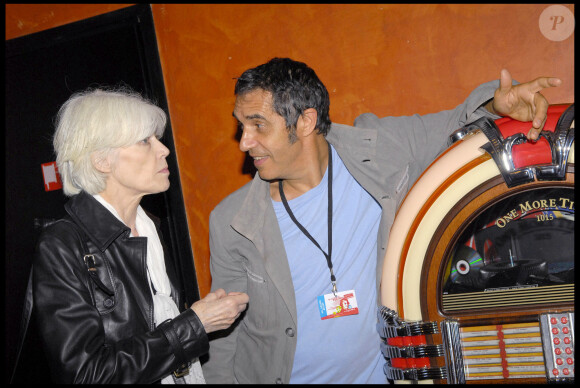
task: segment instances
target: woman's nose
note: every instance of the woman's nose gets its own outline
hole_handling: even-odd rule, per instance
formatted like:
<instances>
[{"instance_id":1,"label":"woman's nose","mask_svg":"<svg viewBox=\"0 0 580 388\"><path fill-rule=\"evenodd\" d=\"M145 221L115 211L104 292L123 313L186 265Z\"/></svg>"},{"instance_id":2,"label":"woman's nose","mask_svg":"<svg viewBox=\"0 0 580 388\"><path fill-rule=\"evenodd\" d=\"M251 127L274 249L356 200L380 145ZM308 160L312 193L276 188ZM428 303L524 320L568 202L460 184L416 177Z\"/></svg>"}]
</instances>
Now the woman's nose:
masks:
<instances>
[{"instance_id":1,"label":"woman's nose","mask_svg":"<svg viewBox=\"0 0 580 388\"><path fill-rule=\"evenodd\" d=\"M159 147L160 155L162 157L166 157L170 154L170 150L158 139L155 137L153 138L156 140L153 140L157 143L157 147Z\"/></svg>"}]
</instances>

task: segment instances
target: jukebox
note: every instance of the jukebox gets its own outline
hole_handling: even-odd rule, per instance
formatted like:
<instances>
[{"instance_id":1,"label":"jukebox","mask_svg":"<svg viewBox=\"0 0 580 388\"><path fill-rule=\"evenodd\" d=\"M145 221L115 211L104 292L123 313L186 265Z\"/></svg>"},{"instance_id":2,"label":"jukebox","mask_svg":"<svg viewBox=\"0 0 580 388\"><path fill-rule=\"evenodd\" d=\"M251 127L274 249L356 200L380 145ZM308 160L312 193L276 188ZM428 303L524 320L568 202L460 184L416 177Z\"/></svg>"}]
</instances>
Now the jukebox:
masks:
<instances>
[{"instance_id":1,"label":"jukebox","mask_svg":"<svg viewBox=\"0 0 580 388\"><path fill-rule=\"evenodd\" d=\"M415 183L398 210L391 232L384 263L381 287L382 306L378 312L378 328L382 338L382 352L386 359L384 370L388 378L396 382L404 380L444 383L526 383L573 382L575 373L574 340L574 105L550 105L546 124L538 140L532 143L520 132L527 132L531 124L504 118L494 121L484 118L455 132L450 138L451 146L434 161Z\"/></svg>"}]
</instances>

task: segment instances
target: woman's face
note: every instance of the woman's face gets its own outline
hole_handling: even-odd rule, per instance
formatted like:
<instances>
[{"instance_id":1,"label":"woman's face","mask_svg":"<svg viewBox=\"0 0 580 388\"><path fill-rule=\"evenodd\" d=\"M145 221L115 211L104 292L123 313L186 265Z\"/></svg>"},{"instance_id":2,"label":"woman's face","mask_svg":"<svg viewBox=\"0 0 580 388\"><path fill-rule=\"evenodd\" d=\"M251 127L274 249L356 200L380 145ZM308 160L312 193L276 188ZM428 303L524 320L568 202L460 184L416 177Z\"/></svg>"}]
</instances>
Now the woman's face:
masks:
<instances>
[{"instance_id":1,"label":"woman's face","mask_svg":"<svg viewBox=\"0 0 580 388\"><path fill-rule=\"evenodd\" d=\"M107 184L106 191L123 196L140 196L148 194L153 194L165 191L169 188L169 172L166 158L169 154L169 149L164 145L153 135L130 146L118 148L115 152L112 153L111 170L107 180Z\"/></svg>"}]
</instances>

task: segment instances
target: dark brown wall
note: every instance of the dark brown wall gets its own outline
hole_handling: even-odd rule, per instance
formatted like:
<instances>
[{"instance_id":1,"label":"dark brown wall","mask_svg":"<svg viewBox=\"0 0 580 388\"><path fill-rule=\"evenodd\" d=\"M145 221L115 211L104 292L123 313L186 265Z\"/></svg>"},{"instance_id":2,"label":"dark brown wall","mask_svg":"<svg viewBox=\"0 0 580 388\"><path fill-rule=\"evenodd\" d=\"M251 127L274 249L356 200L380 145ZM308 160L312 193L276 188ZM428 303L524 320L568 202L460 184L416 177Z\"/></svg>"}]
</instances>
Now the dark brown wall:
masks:
<instances>
[{"instance_id":1,"label":"dark brown wall","mask_svg":"<svg viewBox=\"0 0 580 388\"><path fill-rule=\"evenodd\" d=\"M241 171L244 158L235 141L235 124L232 115L234 78L248 68L262 63L275 56L286 56L306 62L315 69L331 94L331 120L350 125L358 114L371 111L381 116L432 112L455 107L480 83L498 78L501 68L508 68L516 80L525 81L541 76L558 76L565 82L562 86L545 92L551 103L574 102L574 35L560 42L545 38L540 29L540 16L549 4L493 5L448 5L440 4L403 5L269 4L169 5L153 4L152 8L163 70L179 165L200 290L204 296L210 288L208 231L209 213L222 198L251 179ZM6 40L126 7L122 4L72 4L6 5ZM565 5L573 14L575 5Z\"/></svg>"}]
</instances>

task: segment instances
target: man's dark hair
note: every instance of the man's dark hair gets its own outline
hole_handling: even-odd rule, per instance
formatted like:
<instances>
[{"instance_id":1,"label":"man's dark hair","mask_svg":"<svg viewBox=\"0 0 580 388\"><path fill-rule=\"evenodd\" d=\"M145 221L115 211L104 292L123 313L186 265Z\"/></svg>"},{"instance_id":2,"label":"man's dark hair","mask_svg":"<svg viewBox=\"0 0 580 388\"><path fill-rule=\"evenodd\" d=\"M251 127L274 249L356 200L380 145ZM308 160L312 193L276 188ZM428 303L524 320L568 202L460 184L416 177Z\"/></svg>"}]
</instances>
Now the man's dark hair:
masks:
<instances>
[{"instance_id":1,"label":"man's dark hair","mask_svg":"<svg viewBox=\"0 0 580 388\"><path fill-rule=\"evenodd\" d=\"M298 119L307 108L314 108L317 112L317 121L316 126L318 133L326 136L331 125L329 114L329 93L314 71L304 63L287 58L273 58L269 62L247 70L238 78L235 87L235 95L239 96L257 89L262 89L271 93L275 112L285 119L286 126L290 133L291 143L296 137L295 132Z\"/></svg>"}]
</instances>

